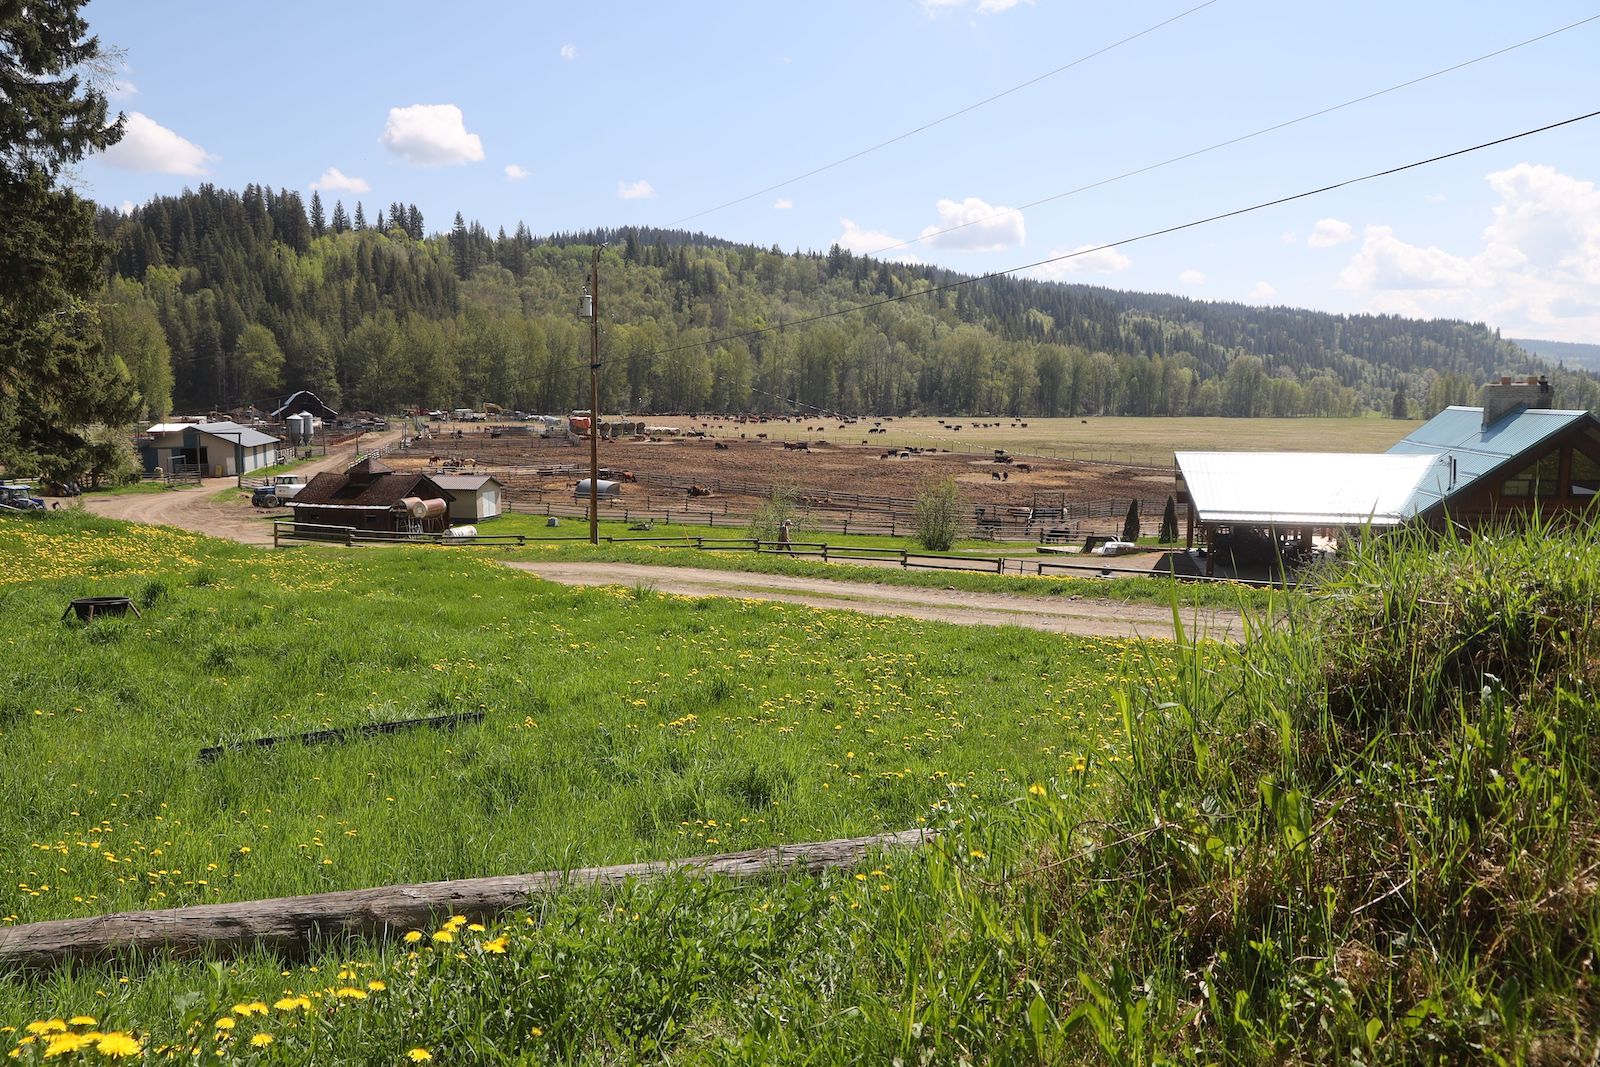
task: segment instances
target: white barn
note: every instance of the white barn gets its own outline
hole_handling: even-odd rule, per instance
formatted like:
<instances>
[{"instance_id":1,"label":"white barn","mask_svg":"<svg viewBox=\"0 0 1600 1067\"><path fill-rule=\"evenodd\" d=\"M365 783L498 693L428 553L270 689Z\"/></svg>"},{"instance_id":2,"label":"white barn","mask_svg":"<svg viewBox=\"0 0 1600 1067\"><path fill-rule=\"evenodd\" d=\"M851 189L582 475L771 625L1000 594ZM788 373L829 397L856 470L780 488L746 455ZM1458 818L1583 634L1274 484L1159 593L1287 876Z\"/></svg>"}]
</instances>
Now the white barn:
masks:
<instances>
[{"instance_id":1,"label":"white barn","mask_svg":"<svg viewBox=\"0 0 1600 1067\"><path fill-rule=\"evenodd\" d=\"M236 476L276 464L279 439L252 428L228 421L215 422L178 422L153 425L147 430L148 440L140 445L145 472L152 472L158 468L169 472L198 470L204 477Z\"/></svg>"},{"instance_id":2,"label":"white barn","mask_svg":"<svg viewBox=\"0 0 1600 1067\"><path fill-rule=\"evenodd\" d=\"M491 475L433 475L432 480L449 494L448 518L453 522L477 523L497 516L504 511L504 485Z\"/></svg>"}]
</instances>

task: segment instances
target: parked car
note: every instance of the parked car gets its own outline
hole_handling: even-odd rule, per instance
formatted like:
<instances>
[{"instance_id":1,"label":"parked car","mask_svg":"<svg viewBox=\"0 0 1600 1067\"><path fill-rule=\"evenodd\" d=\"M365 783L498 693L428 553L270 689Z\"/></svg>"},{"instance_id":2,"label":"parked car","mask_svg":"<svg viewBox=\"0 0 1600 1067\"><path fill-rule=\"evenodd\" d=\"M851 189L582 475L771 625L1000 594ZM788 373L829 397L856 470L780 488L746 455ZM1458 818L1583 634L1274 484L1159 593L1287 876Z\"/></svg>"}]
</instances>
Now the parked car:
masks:
<instances>
[{"instance_id":1,"label":"parked car","mask_svg":"<svg viewBox=\"0 0 1600 1067\"><path fill-rule=\"evenodd\" d=\"M32 486L23 483L0 484L0 508L15 510L45 510L45 500L32 495Z\"/></svg>"},{"instance_id":2,"label":"parked car","mask_svg":"<svg viewBox=\"0 0 1600 1067\"><path fill-rule=\"evenodd\" d=\"M259 508L275 508L281 506L297 495L307 484L304 476L296 474L285 474L270 477L252 491L251 504Z\"/></svg>"}]
</instances>

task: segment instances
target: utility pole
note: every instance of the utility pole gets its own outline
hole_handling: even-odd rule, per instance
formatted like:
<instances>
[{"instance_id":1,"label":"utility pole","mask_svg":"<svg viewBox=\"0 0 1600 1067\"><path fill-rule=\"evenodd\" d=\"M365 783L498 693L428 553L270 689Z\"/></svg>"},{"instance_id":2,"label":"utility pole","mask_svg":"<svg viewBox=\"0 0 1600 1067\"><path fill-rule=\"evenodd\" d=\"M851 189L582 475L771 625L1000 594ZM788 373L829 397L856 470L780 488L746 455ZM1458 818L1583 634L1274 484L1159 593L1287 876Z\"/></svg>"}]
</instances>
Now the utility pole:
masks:
<instances>
[{"instance_id":1,"label":"utility pole","mask_svg":"<svg viewBox=\"0 0 1600 1067\"><path fill-rule=\"evenodd\" d=\"M599 501L598 478L598 374L600 367L598 301L598 268L601 245L597 244L593 251L591 275L580 302L580 316L589 318L591 329L591 351L590 368L591 374L589 434L590 438L590 481L589 524L591 544L598 545L598 513Z\"/></svg>"}]
</instances>

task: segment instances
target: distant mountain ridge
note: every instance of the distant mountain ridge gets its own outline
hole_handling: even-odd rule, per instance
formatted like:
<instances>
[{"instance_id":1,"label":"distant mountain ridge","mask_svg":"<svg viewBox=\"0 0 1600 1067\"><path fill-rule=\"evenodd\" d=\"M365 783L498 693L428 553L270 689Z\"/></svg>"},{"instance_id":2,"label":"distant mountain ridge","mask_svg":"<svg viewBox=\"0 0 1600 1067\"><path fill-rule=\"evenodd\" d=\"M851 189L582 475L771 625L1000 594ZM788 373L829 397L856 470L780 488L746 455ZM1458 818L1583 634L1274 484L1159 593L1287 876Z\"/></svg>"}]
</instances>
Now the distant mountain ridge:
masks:
<instances>
[{"instance_id":1,"label":"distant mountain ridge","mask_svg":"<svg viewBox=\"0 0 1600 1067\"><path fill-rule=\"evenodd\" d=\"M1600 371L1600 344L1565 342L1530 339L1511 339L1514 344L1544 359L1573 367L1577 367L1592 371Z\"/></svg>"},{"instance_id":2,"label":"distant mountain ridge","mask_svg":"<svg viewBox=\"0 0 1600 1067\"><path fill-rule=\"evenodd\" d=\"M1339 416L1363 413L1427 415L1450 403L1475 403L1480 382L1503 373L1549 373L1563 405L1600 408L1600 380L1561 369L1477 324L1253 306L1008 277L977 281L940 267L877 261L842 249L785 252L684 231L629 226L537 237L525 225L492 234L457 214L449 232L429 234L415 205L326 212L320 198L251 184L239 193L206 185L120 213L101 211L99 229L111 245L105 297L108 342L135 374L150 413L272 405L300 387L344 408L453 407L491 402L526 410L560 411L587 406L588 330L575 316L595 244L606 245L601 260L602 404L634 412L763 410L896 414Z\"/></svg>"}]
</instances>

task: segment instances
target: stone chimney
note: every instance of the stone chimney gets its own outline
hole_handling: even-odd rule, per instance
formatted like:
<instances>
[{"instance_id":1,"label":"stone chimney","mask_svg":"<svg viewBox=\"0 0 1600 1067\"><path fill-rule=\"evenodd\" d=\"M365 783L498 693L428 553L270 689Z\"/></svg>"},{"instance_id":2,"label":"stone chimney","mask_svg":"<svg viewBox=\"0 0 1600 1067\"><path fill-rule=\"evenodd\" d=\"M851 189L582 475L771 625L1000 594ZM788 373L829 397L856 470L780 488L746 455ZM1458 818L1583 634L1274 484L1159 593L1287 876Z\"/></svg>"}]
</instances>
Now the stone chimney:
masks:
<instances>
[{"instance_id":1,"label":"stone chimney","mask_svg":"<svg viewBox=\"0 0 1600 1067\"><path fill-rule=\"evenodd\" d=\"M1521 408L1536 409L1550 409L1553 405L1553 393L1548 380L1542 376L1528 376L1522 379L1503 375L1498 381L1486 384L1482 390L1482 428L1486 430L1505 416Z\"/></svg>"}]
</instances>

